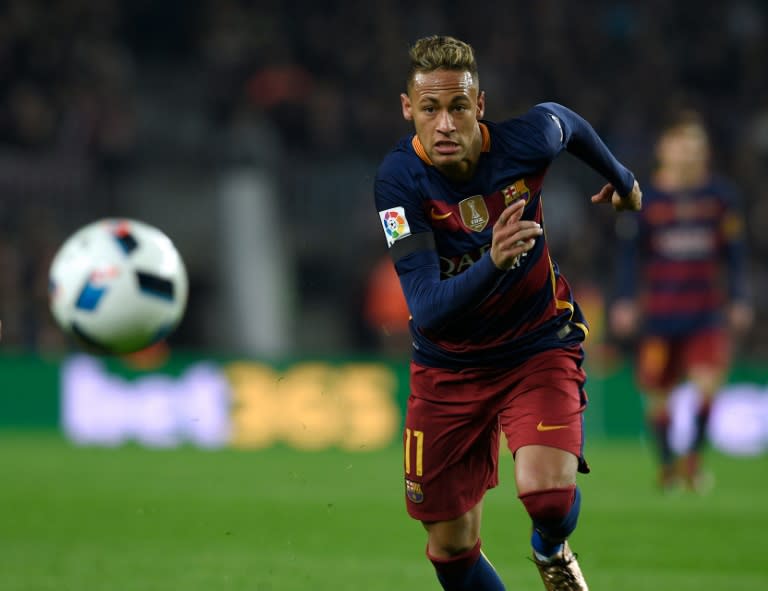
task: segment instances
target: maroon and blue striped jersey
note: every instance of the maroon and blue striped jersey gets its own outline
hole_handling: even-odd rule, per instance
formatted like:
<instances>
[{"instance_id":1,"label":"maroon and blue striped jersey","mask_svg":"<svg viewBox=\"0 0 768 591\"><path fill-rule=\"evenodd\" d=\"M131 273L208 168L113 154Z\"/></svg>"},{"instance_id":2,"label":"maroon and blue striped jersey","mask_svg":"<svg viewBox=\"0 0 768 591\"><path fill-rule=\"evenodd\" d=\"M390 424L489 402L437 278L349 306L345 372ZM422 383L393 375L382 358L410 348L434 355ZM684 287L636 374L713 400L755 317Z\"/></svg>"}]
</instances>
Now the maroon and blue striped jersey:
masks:
<instances>
[{"instance_id":1,"label":"maroon and blue striped jersey","mask_svg":"<svg viewBox=\"0 0 768 591\"><path fill-rule=\"evenodd\" d=\"M743 219L736 191L723 179L713 177L697 188L678 191L663 191L649 183L643 192L644 209L632 219L623 220L617 225L620 243L618 262L618 298L638 300L643 316L644 329L647 334L662 336L677 336L721 326L725 323L724 306L727 302L747 299L746 270L746 254Z\"/></svg>"},{"instance_id":2,"label":"maroon and blue striped jersey","mask_svg":"<svg viewBox=\"0 0 768 591\"><path fill-rule=\"evenodd\" d=\"M537 238L534 248L520 256L508 271L498 269L489 256L493 226L505 207L520 199L526 201L522 219L537 221L543 228L542 187L549 164L565 149L603 175L623 195L630 194L635 176L616 160L591 126L574 112L553 102L537 105L522 116L499 123L480 122L483 144L474 176L467 182L452 182L434 167L416 135L402 139L380 165L375 182L375 203L410 312L414 362L427 366L452 368L517 365L539 351L578 345L586 337L587 327L567 281L551 258L544 234Z\"/></svg>"}]
</instances>

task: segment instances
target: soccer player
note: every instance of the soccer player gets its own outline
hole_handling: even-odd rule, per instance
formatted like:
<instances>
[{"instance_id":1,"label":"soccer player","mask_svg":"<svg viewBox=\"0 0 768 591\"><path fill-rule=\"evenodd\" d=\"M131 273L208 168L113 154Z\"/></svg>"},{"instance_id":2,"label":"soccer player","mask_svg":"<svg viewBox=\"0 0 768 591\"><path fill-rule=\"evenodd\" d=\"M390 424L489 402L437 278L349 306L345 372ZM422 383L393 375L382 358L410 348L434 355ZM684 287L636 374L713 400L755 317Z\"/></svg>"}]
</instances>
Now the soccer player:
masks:
<instances>
[{"instance_id":1,"label":"soccer player","mask_svg":"<svg viewBox=\"0 0 768 591\"><path fill-rule=\"evenodd\" d=\"M646 192L644 211L631 219L622 219L617 225L620 243L617 274L618 298L611 309L610 322L615 335L626 338L640 331L636 365L638 384L645 395L647 420L659 457L658 485L664 490L676 485L680 472L687 487L695 490L705 485L700 466L700 453L704 445L712 401L727 375L732 343L729 328L742 333L752 321L752 308L748 301L745 274L744 222L733 189L710 171L710 144L706 128L697 112L686 110L676 114L661 132L655 150L657 165ZM689 380L697 387L700 401L694 421L695 429L690 447L678 462L674 455L669 442L670 417L668 410L668 395L682 380Z\"/></svg>"},{"instance_id":2,"label":"soccer player","mask_svg":"<svg viewBox=\"0 0 768 591\"><path fill-rule=\"evenodd\" d=\"M381 163L375 181L375 201L392 258L411 313L412 353L410 390L403 438L406 506L410 516L422 522L427 532L427 554L445 591L498 591L505 587L481 550L480 532L483 496L497 484L500 429L504 433L515 460L515 480L519 497L531 518L533 557L548 591L587 590L587 585L566 539L576 527L581 501L575 475L589 471L583 455L582 413L586 404L581 344L588 331L568 284L550 257L545 238L542 211L542 186L549 164L566 149L610 181L591 199L595 203L612 203L616 209L639 210L642 195L632 173L618 162L584 118L556 103L539 104L519 117L499 123L483 120L487 100L479 85L478 69L471 46L452 37L432 36L418 40L411 48L406 90L401 96L402 115L415 126L415 135L403 138Z\"/></svg>"}]
</instances>

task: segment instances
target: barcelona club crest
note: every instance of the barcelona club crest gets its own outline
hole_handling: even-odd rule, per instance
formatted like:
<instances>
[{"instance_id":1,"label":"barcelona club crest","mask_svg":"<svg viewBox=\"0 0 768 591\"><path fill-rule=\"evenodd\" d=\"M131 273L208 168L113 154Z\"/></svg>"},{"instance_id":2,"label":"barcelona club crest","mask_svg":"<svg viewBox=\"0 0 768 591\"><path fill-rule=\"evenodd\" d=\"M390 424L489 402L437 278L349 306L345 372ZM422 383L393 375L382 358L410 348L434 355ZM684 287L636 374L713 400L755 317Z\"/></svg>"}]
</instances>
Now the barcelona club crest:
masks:
<instances>
[{"instance_id":1,"label":"barcelona club crest","mask_svg":"<svg viewBox=\"0 0 768 591\"><path fill-rule=\"evenodd\" d=\"M529 189L525 183L525 179L520 179L503 189L502 193L504 197L504 205L508 206L519 199L524 199L524 203L527 204L530 199L531 194Z\"/></svg>"},{"instance_id":2,"label":"barcelona club crest","mask_svg":"<svg viewBox=\"0 0 768 591\"><path fill-rule=\"evenodd\" d=\"M489 213L484 199L482 195L477 195L464 199L459 204L459 209L462 220L466 227L475 232L481 232L486 226L489 220Z\"/></svg>"},{"instance_id":3,"label":"barcelona club crest","mask_svg":"<svg viewBox=\"0 0 768 591\"><path fill-rule=\"evenodd\" d=\"M406 491L406 495L409 500L414 503L422 503L424 499L424 495L422 490L421 483L416 482L405 478Z\"/></svg>"}]
</instances>

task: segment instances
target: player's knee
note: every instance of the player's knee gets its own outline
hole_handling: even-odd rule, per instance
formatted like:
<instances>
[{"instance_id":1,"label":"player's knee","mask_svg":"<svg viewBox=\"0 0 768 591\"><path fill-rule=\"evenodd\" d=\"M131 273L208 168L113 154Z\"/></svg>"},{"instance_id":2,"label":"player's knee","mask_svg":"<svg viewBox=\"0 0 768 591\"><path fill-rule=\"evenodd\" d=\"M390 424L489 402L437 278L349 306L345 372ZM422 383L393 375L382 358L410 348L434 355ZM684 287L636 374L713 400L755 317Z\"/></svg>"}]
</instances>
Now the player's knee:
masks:
<instances>
[{"instance_id":1,"label":"player's knee","mask_svg":"<svg viewBox=\"0 0 768 591\"><path fill-rule=\"evenodd\" d=\"M568 487L547 489L525 493L519 496L534 524L534 527L554 538L566 538L575 528L579 510L580 500L578 489L574 484Z\"/></svg>"},{"instance_id":2,"label":"player's knee","mask_svg":"<svg viewBox=\"0 0 768 591\"><path fill-rule=\"evenodd\" d=\"M724 380L721 373L705 370L696 371L692 370L690 375L690 379L696 387L701 398L708 401L713 399L722 386Z\"/></svg>"},{"instance_id":3,"label":"player's knee","mask_svg":"<svg viewBox=\"0 0 768 591\"><path fill-rule=\"evenodd\" d=\"M480 532L481 510L482 503L478 503L476 506L457 518L451 520L430 522L421 521L428 533L428 552L439 558L448 558L463 554L470 550L477 544Z\"/></svg>"},{"instance_id":4,"label":"player's knee","mask_svg":"<svg viewBox=\"0 0 768 591\"><path fill-rule=\"evenodd\" d=\"M461 556L471 551L477 543L477 539L472 544L466 539L434 539L430 537L427 548L427 554L432 558L448 559Z\"/></svg>"},{"instance_id":5,"label":"player's knee","mask_svg":"<svg viewBox=\"0 0 768 591\"><path fill-rule=\"evenodd\" d=\"M430 556L444 559L459 556L466 553L476 546L479 536L477 531L470 527L457 527L455 523L443 522L436 522L432 523L423 523L428 533L428 540L427 551Z\"/></svg>"}]
</instances>

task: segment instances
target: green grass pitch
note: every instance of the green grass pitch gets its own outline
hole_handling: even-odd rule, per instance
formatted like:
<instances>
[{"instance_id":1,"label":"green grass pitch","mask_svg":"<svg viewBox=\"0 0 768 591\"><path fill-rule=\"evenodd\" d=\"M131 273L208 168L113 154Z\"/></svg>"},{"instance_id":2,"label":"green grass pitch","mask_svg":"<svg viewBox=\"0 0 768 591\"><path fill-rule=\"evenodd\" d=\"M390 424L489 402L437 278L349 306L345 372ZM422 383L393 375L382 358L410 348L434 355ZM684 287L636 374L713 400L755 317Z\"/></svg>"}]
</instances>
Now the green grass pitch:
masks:
<instances>
[{"instance_id":1,"label":"green grass pitch","mask_svg":"<svg viewBox=\"0 0 768 591\"><path fill-rule=\"evenodd\" d=\"M425 538L420 525L406 517L402 500L400 450L353 454L331 451L306 453L280 448L263 451L146 450L131 446L113 450L73 447L54 435L0 432L0 590L5 591L349 591L439 590L433 571L424 556ZM587 449L593 473L580 479L584 498L580 527L571 539L592 591L726 591L768 589L768 561L764 547L768 525L768 458L730 458L710 453L708 462L718 478L715 489L705 497L685 494L662 496L652 488L653 464L642 443L594 442ZM487 495L483 529L484 549L511 591L543 589L528 555L528 523L514 490L511 459L507 453L502 460L501 486Z\"/></svg>"}]
</instances>

